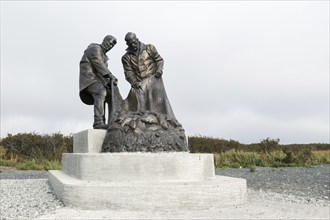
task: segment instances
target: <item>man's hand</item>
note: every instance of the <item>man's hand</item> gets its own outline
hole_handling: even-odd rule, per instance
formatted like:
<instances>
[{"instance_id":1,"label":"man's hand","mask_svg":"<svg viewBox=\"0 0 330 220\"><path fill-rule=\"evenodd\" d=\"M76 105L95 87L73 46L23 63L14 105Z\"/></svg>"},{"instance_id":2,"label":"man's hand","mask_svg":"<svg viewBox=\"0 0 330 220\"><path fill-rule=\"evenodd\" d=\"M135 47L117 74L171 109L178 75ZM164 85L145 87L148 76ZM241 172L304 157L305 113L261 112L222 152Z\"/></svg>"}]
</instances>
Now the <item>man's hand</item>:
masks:
<instances>
[{"instance_id":1,"label":"man's hand","mask_svg":"<svg viewBox=\"0 0 330 220\"><path fill-rule=\"evenodd\" d=\"M116 85L118 84L118 79L114 76L112 74L112 78L111 76L113 84Z\"/></svg>"},{"instance_id":2,"label":"man's hand","mask_svg":"<svg viewBox=\"0 0 330 220\"><path fill-rule=\"evenodd\" d=\"M141 88L138 82L133 83L131 84L132 88L137 89L141 89Z\"/></svg>"},{"instance_id":3,"label":"man's hand","mask_svg":"<svg viewBox=\"0 0 330 220\"><path fill-rule=\"evenodd\" d=\"M105 85L103 86L111 86L111 80L113 84L116 85L118 84L118 79L114 76L109 74L107 75L106 75L103 77L105 82Z\"/></svg>"},{"instance_id":4,"label":"man's hand","mask_svg":"<svg viewBox=\"0 0 330 220\"><path fill-rule=\"evenodd\" d=\"M157 72L154 74L156 78L160 78L162 76L162 72Z\"/></svg>"},{"instance_id":5,"label":"man's hand","mask_svg":"<svg viewBox=\"0 0 330 220\"><path fill-rule=\"evenodd\" d=\"M103 86L108 87L109 86L111 81L109 75L105 75L104 77L103 75L103 78L101 82L103 85Z\"/></svg>"}]
</instances>

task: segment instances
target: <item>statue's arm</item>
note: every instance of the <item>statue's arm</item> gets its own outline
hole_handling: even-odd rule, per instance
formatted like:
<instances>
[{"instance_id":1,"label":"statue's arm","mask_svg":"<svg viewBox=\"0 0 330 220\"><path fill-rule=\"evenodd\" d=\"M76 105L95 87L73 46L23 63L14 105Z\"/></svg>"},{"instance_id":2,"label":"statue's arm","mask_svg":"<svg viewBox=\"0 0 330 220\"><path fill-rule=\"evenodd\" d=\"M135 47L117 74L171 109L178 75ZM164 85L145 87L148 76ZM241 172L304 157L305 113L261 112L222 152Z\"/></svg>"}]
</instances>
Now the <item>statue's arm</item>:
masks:
<instances>
[{"instance_id":1,"label":"statue's arm","mask_svg":"<svg viewBox=\"0 0 330 220\"><path fill-rule=\"evenodd\" d=\"M150 44L149 45L150 55L151 55L153 59L156 63L157 65L157 69L155 74L157 74L162 75L163 71L164 61L163 59L158 52L154 45Z\"/></svg>"},{"instance_id":2,"label":"statue's arm","mask_svg":"<svg viewBox=\"0 0 330 220\"><path fill-rule=\"evenodd\" d=\"M125 77L128 82L132 85L137 82L137 80L133 70L130 63L129 58L128 56L124 55L122 58L122 62L124 70Z\"/></svg>"}]
</instances>

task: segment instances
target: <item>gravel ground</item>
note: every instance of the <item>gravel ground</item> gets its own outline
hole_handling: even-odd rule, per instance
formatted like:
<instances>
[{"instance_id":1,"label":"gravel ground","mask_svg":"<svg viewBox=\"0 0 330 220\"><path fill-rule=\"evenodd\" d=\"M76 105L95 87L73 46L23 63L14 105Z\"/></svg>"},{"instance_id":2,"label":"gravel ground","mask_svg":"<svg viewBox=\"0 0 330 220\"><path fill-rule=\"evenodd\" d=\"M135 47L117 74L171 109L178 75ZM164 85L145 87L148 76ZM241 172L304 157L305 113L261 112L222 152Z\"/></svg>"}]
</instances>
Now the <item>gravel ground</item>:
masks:
<instances>
[{"instance_id":1,"label":"gravel ground","mask_svg":"<svg viewBox=\"0 0 330 220\"><path fill-rule=\"evenodd\" d=\"M56 198L48 182L47 172L43 171L16 171L10 170L0 172L0 219L29 219L33 218L44 219L102 219L106 218L119 219L204 219L226 219L231 218L236 219L312 219L329 219L330 215L329 189L330 181L330 165L322 165L309 168L257 168L255 172L250 172L249 169L217 169L215 174L243 178L247 179L248 191L248 203L240 206L236 206L231 209L226 208L216 209L211 209L206 212L202 212L192 211L188 213L142 212L89 211L79 210L66 207Z\"/></svg>"},{"instance_id":2,"label":"gravel ground","mask_svg":"<svg viewBox=\"0 0 330 220\"><path fill-rule=\"evenodd\" d=\"M25 171L17 170L14 170L10 171L2 171L0 174L0 179L37 179L48 179L48 176L47 171Z\"/></svg>"},{"instance_id":3,"label":"gravel ground","mask_svg":"<svg viewBox=\"0 0 330 220\"><path fill-rule=\"evenodd\" d=\"M142 219L146 220L155 219L164 219L162 220L175 219L186 220L190 219L217 220L222 219L226 220L231 219L236 219L245 220L249 219L253 220L258 219L263 220L267 219L272 220L276 219L280 220L289 219L301 220L304 219L308 220L315 219L329 220L330 217L328 208L310 205L293 203L294 204L280 203L274 203L270 202L266 203L260 202L249 202L245 204L232 207L215 207L208 210L199 211L195 210L185 211L161 211L163 210L151 211L147 210L141 211L122 211L100 210L96 211L72 209L67 207L57 210L55 214L41 216L37 220L66 220L70 219L89 220L114 219L112 220L125 219Z\"/></svg>"},{"instance_id":4,"label":"gravel ground","mask_svg":"<svg viewBox=\"0 0 330 220\"><path fill-rule=\"evenodd\" d=\"M256 168L255 172L251 172L250 169L245 168L241 169L216 169L216 174L226 176L243 178L247 180L248 189L252 189L258 191L263 191L275 194L282 194L305 198L304 203L309 203L325 205L329 205L330 191L330 164L325 165L321 165L308 168L304 167L269 168L259 167Z\"/></svg>"},{"instance_id":5,"label":"gravel ground","mask_svg":"<svg viewBox=\"0 0 330 220\"><path fill-rule=\"evenodd\" d=\"M24 179L20 178L18 179L0 179L0 195L1 193L0 202L0 219L24 219L36 217L43 214L48 213L52 213L57 209L63 207L63 203L55 198L53 191L49 184L47 179Z\"/></svg>"}]
</instances>

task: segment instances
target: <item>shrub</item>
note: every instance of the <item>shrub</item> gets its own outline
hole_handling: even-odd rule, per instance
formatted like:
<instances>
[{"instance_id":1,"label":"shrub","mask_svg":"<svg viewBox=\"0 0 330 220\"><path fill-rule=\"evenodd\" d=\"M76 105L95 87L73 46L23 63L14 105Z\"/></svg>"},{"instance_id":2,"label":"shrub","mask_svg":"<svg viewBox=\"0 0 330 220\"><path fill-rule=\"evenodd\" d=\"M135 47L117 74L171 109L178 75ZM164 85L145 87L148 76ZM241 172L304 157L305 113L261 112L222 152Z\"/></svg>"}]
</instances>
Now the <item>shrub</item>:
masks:
<instances>
[{"instance_id":1,"label":"shrub","mask_svg":"<svg viewBox=\"0 0 330 220\"><path fill-rule=\"evenodd\" d=\"M0 159L0 166L15 166L16 164L16 162L8 160L2 159Z\"/></svg>"},{"instance_id":2,"label":"shrub","mask_svg":"<svg viewBox=\"0 0 330 220\"><path fill-rule=\"evenodd\" d=\"M58 170L62 169L61 162L62 161L56 160L44 160L38 161L34 159L30 160L27 160L23 162L16 163L14 164L17 169L22 170Z\"/></svg>"},{"instance_id":3,"label":"shrub","mask_svg":"<svg viewBox=\"0 0 330 220\"><path fill-rule=\"evenodd\" d=\"M20 170L43 170L43 166L42 165L37 163L35 159L29 161L18 163L16 164L16 168Z\"/></svg>"},{"instance_id":4,"label":"shrub","mask_svg":"<svg viewBox=\"0 0 330 220\"><path fill-rule=\"evenodd\" d=\"M47 170L61 170L62 168L61 161L59 160L53 160L49 161L45 161L44 164L45 164L44 169Z\"/></svg>"},{"instance_id":5,"label":"shrub","mask_svg":"<svg viewBox=\"0 0 330 220\"><path fill-rule=\"evenodd\" d=\"M299 165L304 165L309 163L307 162L310 162L312 155L312 153L310 149L299 149L301 150L287 148L285 150L284 148L285 155L286 153L286 159L285 157L284 162L289 164L292 163Z\"/></svg>"},{"instance_id":6,"label":"shrub","mask_svg":"<svg viewBox=\"0 0 330 220\"><path fill-rule=\"evenodd\" d=\"M312 161L311 165L322 164L330 164L330 150L322 150L320 151L312 151Z\"/></svg>"},{"instance_id":7,"label":"shrub","mask_svg":"<svg viewBox=\"0 0 330 220\"><path fill-rule=\"evenodd\" d=\"M250 172L255 172L256 170L256 166L250 166L249 170L250 168Z\"/></svg>"},{"instance_id":8,"label":"shrub","mask_svg":"<svg viewBox=\"0 0 330 220\"><path fill-rule=\"evenodd\" d=\"M215 154L215 163L217 167L227 167L225 166L232 167L237 167L235 168L243 167L256 166L256 165L260 166L261 162L261 158L259 154L257 153L251 152L247 152L232 150L231 150L224 152Z\"/></svg>"},{"instance_id":9,"label":"shrub","mask_svg":"<svg viewBox=\"0 0 330 220\"><path fill-rule=\"evenodd\" d=\"M246 144L242 144L234 140L227 140L201 136L189 137L189 148L191 153L214 153L215 167L245 167L268 166L278 167L285 166L307 166L325 163L330 163L330 144L303 144L279 145L280 139L267 138L260 141L260 143ZM66 152L71 153L73 150L73 135L65 136L59 133L55 133L50 135L42 135L35 133L20 133L15 135L8 134L8 136L0 141L0 165L7 166L11 166L16 165L18 169L61 169L61 154Z\"/></svg>"},{"instance_id":10,"label":"shrub","mask_svg":"<svg viewBox=\"0 0 330 220\"><path fill-rule=\"evenodd\" d=\"M9 149L7 149L2 146L0 146L0 158L5 158L7 154L8 150Z\"/></svg>"},{"instance_id":11,"label":"shrub","mask_svg":"<svg viewBox=\"0 0 330 220\"><path fill-rule=\"evenodd\" d=\"M269 138L267 138L263 140L261 140L260 145L264 153L268 153L269 151L273 151L278 149L279 147L279 143L280 139L279 138L275 139L272 139L268 137Z\"/></svg>"},{"instance_id":12,"label":"shrub","mask_svg":"<svg viewBox=\"0 0 330 220\"><path fill-rule=\"evenodd\" d=\"M2 156L7 159L12 158L18 155L24 159L33 159L40 160L44 159L53 160L60 160L62 153L67 152L72 152L73 146L73 140L72 136L65 136L59 133L55 133L50 135L42 135L35 133L19 133L15 135L7 134L9 135L1 140L0 145L7 149L6 155Z\"/></svg>"}]
</instances>

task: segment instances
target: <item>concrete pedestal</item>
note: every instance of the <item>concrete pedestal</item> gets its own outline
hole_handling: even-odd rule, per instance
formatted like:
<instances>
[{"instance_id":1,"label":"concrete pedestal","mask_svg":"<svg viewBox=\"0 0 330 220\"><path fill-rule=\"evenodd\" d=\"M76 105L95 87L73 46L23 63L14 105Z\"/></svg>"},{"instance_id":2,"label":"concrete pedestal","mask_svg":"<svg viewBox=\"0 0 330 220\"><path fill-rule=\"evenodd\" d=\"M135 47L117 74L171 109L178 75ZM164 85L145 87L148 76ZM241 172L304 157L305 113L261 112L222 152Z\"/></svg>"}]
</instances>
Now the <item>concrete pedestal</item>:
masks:
<instances>
[{"instance_id":1,"label":"concrete pedestal","mask_svg":"<svg viewBox=\"0 0 330 220\"><path fill-rule=\"evenodd\" d=\"M98 129L89 129L76 133L73 138L73 152L76 153L100 153L102 149L103 140L104 140L107 130Z\"/></svg>"},{"instance_id":2,"label":"concrete pedestal","mask_svg":"<svg viewBox=\"0 0 330 220\"><path fill-rule=\"evenodd\" d=\"M87 130L79 133L74 138L74 154L63 154L62 163L63 167L62 171L57 170L49 171L49 180L56 194L66 205L89 209L140 210L186 210L195 209L199 210L206 209L216 206L237 205L246 202L246 181L243 179L219 176L215 176L213 154L167 153L99 153L101 140L92 135L94 131L100 136L99 130Z\"/></svg>"}]
</instances>

